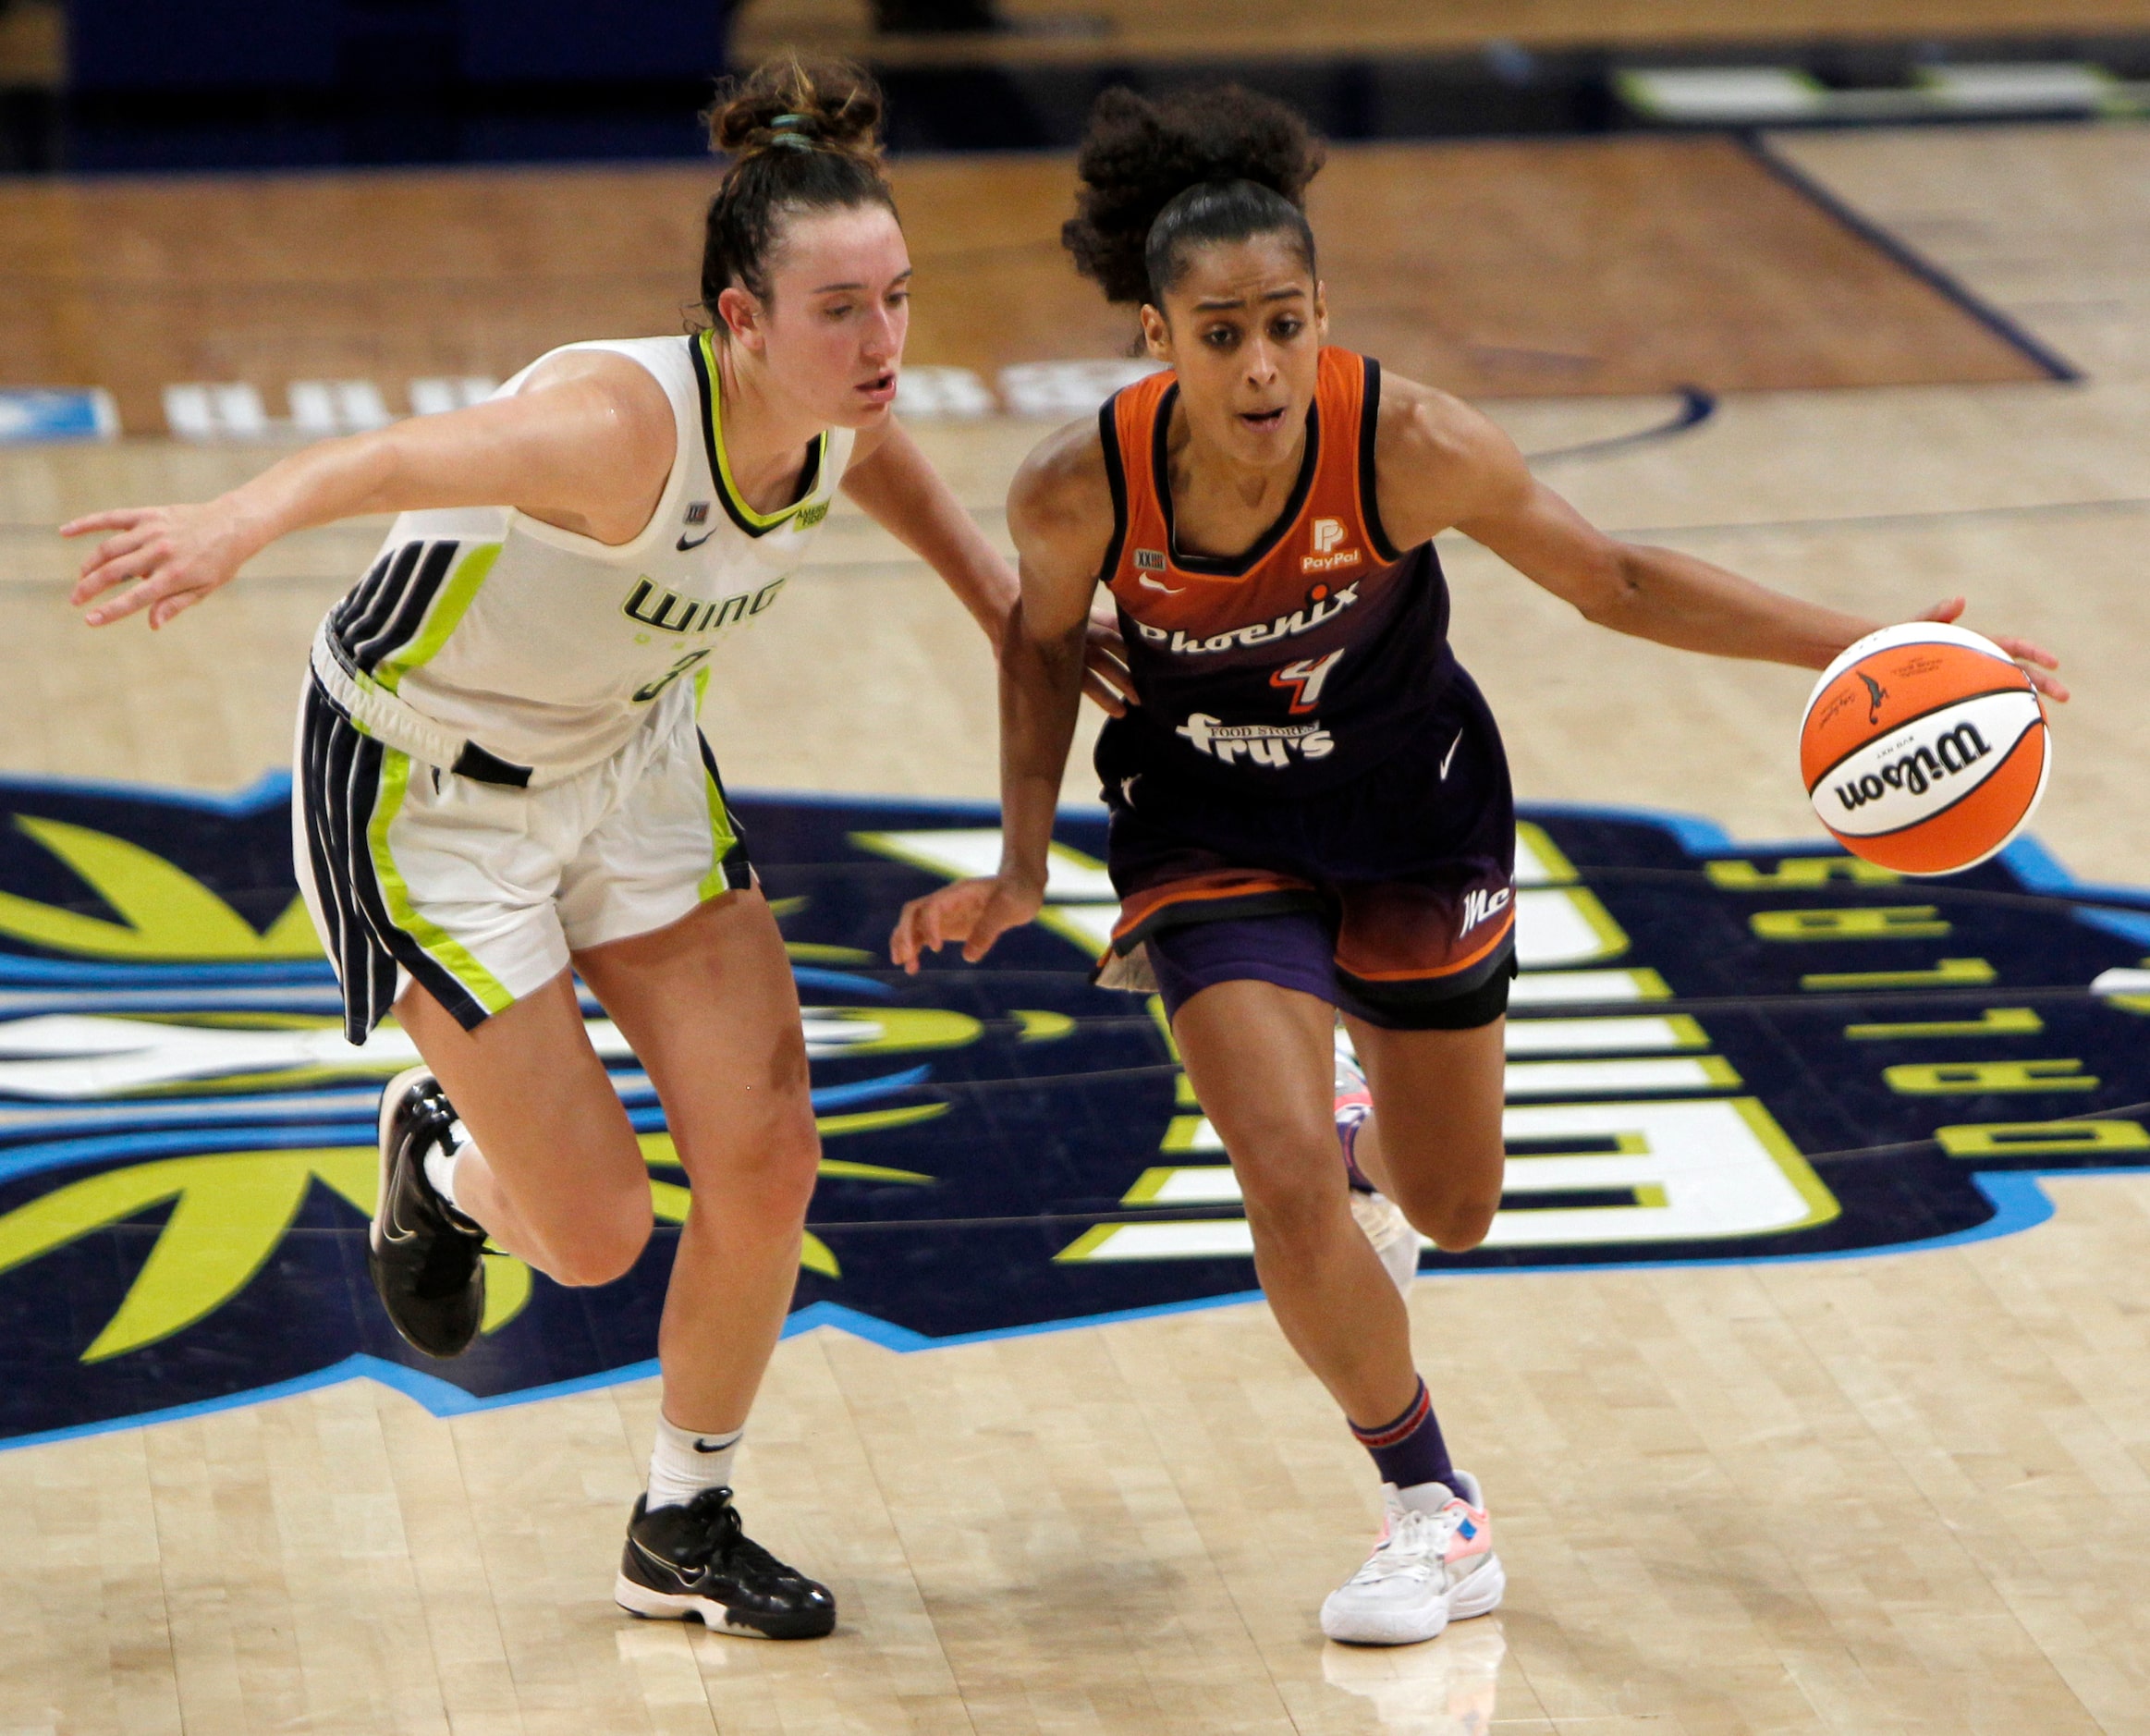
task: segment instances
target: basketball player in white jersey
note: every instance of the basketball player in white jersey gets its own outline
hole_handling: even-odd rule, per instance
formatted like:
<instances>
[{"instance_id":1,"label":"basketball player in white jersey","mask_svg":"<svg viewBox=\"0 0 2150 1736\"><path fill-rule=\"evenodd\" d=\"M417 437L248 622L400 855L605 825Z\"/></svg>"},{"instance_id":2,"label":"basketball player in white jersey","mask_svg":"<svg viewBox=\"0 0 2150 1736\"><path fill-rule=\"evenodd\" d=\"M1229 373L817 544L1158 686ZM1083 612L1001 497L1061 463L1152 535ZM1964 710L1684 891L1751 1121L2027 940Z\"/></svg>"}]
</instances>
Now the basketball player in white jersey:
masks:
<instances>
[{"instance_id":1,"label":"basketball player in white jersey","mask_svg":"<svg viewBox=\"0 0 2150 1736\"><path fill-rule=\"evenodd\" d=\"M574 344L540 359L483 405L307 448L210 504L99 512L64 530L104 534L74 593L95 626L143 610L155 629L207 596L277 536L361 513L398 512L377 562L318 630L298 730L297 874L343 989L347 1035L360 1043L391 1009L426 1063L391 1082L382 1108L382 1188L370 1243L375 1286L403 1337L435 1357L461 1352L481 1326L486 1236L564 1285L603 1285L630 1269L653 1229L647 1170L626 1113L586 1033L570 966L615 1020L654 1083L692 1190L660 1329L664 1407L645 1498L636 1505L615 1595L628 1609L762 1637L816 1637L835 1625L831 1594L744 1537L728 1484L740 1433L789 1304L819 1155L798 999L784 947L695 716L706 659L726 636L770 617L839 487L937 570L996 644L1018 582L890 414L906 329L909 259L875 143L879 94L854 69L768 66L734 87L712 115L713 142L731 162L708 214L702 287L713 328L693 336ZM1099 696L1114 666L1101 640Z\"/></svg>"}]
</instances>

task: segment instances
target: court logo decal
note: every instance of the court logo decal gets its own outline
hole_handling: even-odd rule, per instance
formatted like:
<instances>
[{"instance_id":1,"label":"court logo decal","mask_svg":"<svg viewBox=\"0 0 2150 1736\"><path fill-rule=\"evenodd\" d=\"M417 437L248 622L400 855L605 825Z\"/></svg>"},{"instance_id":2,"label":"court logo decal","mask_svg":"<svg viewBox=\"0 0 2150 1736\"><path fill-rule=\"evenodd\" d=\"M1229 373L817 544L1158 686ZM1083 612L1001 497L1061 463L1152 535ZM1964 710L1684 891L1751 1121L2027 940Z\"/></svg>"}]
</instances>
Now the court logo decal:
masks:
<instances>
[{"instance_id":1,"label":"court logo decal","mask_svg":"<svg viewBox=\"0 0 2150 1736\"><path fill-rule=\"evenodd\" d=\"M1426 1253L1429 1271L1837 1256L2008 1233L2046 1214L2037 1174L2150 1165L2150 893L2077 887L2031 843L1950 882L1905 882L1833 851L1741 849L1703 823L1651 813L1539 808L1519 830L1516 1011L1509 1029L1508 1191L1485 1247L1462 1258ZM666 1274L691 1197L647 1079L592 1003L591 1032L641 1139L660 1230L633 1273L603 1290L568 1291L493 1253L484 1333L464 1359L431 1364L397 1340L370 1292L364 1257L377 1090L414 1052L392 1025L361 1050L342 1043L334 986L290 882L287 785L280 778L230 799L83 784L0 780L0 1444L19 1444L371 1376L446 1413L649 1374ZM885 935L904 899L998 860L992 810L960 805L744 796L738 802L800 984L825 1155L791 1328L837 1326L901 1349L1205 1304L1251 1291L1250 1237L1233 1174L1152 1006L1087 982L1118 912L1103 867L1103 814L1063 818L1044 914L977 970L948 962L908 980L886 967Z\"/></svg>"}]
</instances>

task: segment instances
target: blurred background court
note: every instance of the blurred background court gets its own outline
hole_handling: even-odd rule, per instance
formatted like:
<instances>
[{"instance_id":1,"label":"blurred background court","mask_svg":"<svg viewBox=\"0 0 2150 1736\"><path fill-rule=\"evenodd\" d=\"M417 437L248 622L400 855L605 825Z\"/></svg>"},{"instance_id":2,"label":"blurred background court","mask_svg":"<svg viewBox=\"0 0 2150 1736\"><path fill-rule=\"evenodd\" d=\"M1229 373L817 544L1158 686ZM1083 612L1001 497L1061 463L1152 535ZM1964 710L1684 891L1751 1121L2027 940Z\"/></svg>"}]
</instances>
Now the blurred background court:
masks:
<instances>
[{"instance_id":1,"label":"blurred background court","mask_svg":"<svg viewBox=\"0 0 2150 1736\"><path fill-rule=\"evenodd\" d=\"M1964 593L1971 625L2053 645L2072 688L2037 837L2085 881L2150 881L2144 541L2150 501L2150 4L2143 0L646 0L599 7L486 0L0 1L0 775L229 794L282 767L313 624L372 557L378 520L297 534L171 630L86 632L67 608L63 519L104 505L209 496L296 443L462 404L558 342L686 330L713 173L694 121L715 71L790 48L859 55L883 76L917 294L900 411L996 541L1008 479L1032 444L1133 375L1132 329L1063 263L1072 142L1097 91L1235 78L1298 102L1334 143L1312 201L1338 340L1482 405L1596 523L1883 619ZM656 1400L648 1379L454 1417L369 1380L0 1450L0 1733L159 1731L2150 1731L2150 1177L2119 1132L2022 1233L1812 1264L1655 1258L1420 1279L1413 1325L1451 1438L1491 1491L1512 1588L1503 1612L1403 1654L1324 1647L1311 1612L1358 1558L1374 1514L1363 1462L1257 1303L912 1352L819 1328L782 1347L743 1461L742 1498L771 1545L836 1584L847 1621L825 1645L768 1648L624 1620L605 1594ZM1803 674L1683 657L1592 630L1468 543L1444 538L1460 651L1495 704L1524 801L1700 814L1739 840L1817 837L1791 762ZM928 572L845 506L772 627L720 654L703 722L734 788L954 800L995 794L994 692L986 647ZM2075 1007L2114 1055L2091 1095L2034 1089L1936 1104L1927 1124L2135 1126L2150 1092L2150 981ZM0 1278L11 1271L7 1217L33 1200L0 1160ZM0 1367L19 1396L46 1377L20 1335ZM1866 1016L1975 1021L1983 1002ZM1851 1096L1820 1057L1802 1089ZM1095 796L1079 754L1066 795Z\"/></svg>"}]
</instances>

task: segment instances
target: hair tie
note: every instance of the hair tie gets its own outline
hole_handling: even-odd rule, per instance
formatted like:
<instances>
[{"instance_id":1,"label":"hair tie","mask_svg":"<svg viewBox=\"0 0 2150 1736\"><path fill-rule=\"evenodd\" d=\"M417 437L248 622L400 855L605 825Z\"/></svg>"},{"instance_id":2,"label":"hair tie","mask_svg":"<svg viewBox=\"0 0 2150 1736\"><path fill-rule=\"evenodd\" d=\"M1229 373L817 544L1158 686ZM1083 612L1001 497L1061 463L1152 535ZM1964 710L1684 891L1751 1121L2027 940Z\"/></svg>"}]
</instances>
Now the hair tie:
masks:
<instances>
[{"instance_id":1,"label":"hair tie","mask_svg":"<svg viewBox=\"0 0 2150 1736\"><path fill-rule=\"evenodd\" d=\"M817 148L812 140L792 129L806 128L811 117L800 114L788 113L777 116L769 124L771 134L768 144L772 146L784 146L810 152Z\"/></svg>"}]
</instances>

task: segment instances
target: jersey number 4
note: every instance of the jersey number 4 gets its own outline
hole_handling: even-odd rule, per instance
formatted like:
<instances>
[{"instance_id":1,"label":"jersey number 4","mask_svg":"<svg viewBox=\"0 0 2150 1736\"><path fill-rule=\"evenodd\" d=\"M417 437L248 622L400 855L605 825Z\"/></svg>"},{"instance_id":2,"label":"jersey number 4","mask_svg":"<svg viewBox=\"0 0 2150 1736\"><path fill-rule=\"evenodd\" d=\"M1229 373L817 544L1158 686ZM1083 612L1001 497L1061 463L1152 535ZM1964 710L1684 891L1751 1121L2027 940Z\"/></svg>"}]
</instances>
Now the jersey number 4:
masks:
<instances>
[{"instance_id":1,"label":"jersey number 4","mask_svg":"<svg viewBox=\"0 0 2150 1736\"><path fill-rule=\"evenodd\" d=\"M1317 708L1322 689L1330 672L1345 654L1345 648L1339 648L1318 659L1301 659L1282 666L1270 676L1270 684L1279 689L1291 689L1295 692L1289 709L1294 714L1311 713Z\"/></svg>"}]
</instances>

